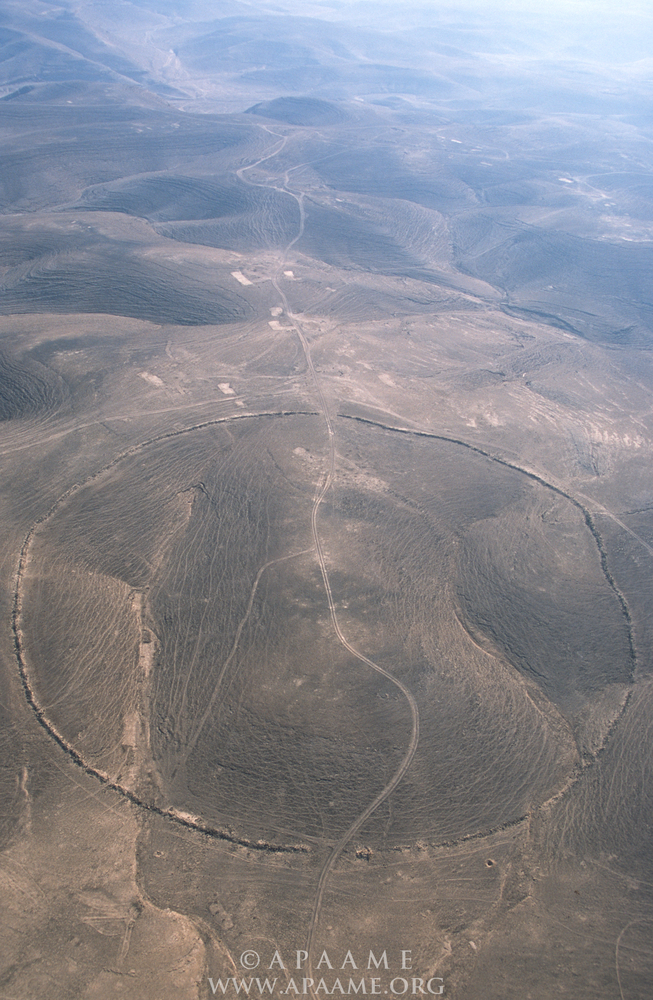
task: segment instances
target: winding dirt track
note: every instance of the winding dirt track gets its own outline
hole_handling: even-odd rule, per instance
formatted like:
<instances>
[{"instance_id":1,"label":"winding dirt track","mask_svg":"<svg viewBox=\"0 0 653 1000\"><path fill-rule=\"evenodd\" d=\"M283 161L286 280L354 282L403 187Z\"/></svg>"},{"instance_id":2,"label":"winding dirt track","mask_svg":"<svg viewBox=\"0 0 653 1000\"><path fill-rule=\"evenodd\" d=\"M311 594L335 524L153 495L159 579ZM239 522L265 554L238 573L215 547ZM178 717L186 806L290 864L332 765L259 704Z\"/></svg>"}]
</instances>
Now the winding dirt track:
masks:
<instances>
[{"instance_id":1,"label":"winding dirt track","mask_svg":"<svg viewBox=\"0 0 653 1000\"><path fill-rule=\"evenodd\" d=\"M405 753L393 777L336 842L320 872L307 937L307 950L311 967L311 948L318 925L326 885L340 855L358 831L400 783L409 768L419 742L419 714L414 696L402 682L356 649L347 640L340 627L319 532L319 512L325 497L334 482L336 447L334 424L321 384L313 364L309 343L298 318L292 313L286 296L279 284L286 256L304 233L304 196L289 189L289 170L285 175L284 187L250 181L244 176L245 172L274 157L284 148L288 139L261 125L268 134L281 140L277 148L257 161L236 171L242 182L279 191L295 199L299 208L298 233L281 254L279 267L272 281L287 316L300 342L328 434L329 447L327 472L315 495L310 516L314 548L321 571L333 628L339 642L351 655L396 686L408 703L412 720L412 730ZM185 428L160 435L132 447L81 483L73 485L33 524L24 540L17 569L12 623L17 661L27 700L41 725L77 765L89 774L139 807L203 834L258 850L277 852L306 853L308 848L304 845L253 843L189 818L173 809L163 809L143 800L130 789L113 780L105 773L91 766L56 728L40 705L31 684L23 646L23 578L27 568L31 544L38 529L52 517L66 499L104 472L153 443L233 420L283 417L293 415L317 415L315 410L287 410L231 415L201 422ZM346 417L399 433L448 441L525 475L568 500L581 512L597 546L605 577L620 603L627 622L632 654L635 660L630 615L626 601L609 571L606 551L589 509L560 484L550 481L531 469L523 468L466 441L425 431L392 426L358 417ZM242 630L250 613L261 577L272 563L268 563L260 569L253 583L249 602L227 662L235 655ZM615 515L589 498L582 496L602 514L609 517L639 542L653 557L653 549ZM216 692L220 685L227 663L217 681ZM302 553L295 553L282 558L294 558Z\"/></svg>"},{"instance_id":2,"label":"winding dirt track","mask_svg":"<svg viewBox=\"0 0 653 1000\"><path fill-rule=\"evenodd\" d=\"M419 740L419 714L416 701L411 691L397 678L353 647L346 638L340 627L319 532L319 513L321 505L335 478L335 429L326 399L312 359L309 343L298 318L291 310L287 297L279 283L285 262L291 249L302 237L305 223L304 194L289 190L289 171L286 172L283 187L251 181L244 176L245 172L272 158L284 148L287 138L279 136L283 140L278 149L236 172L243 183L284 192L296 200L299 210L299 225L297 234L284 249L276 275L271 281L279 296L285 313L300 341L328 434L329 450L327 474L314 499L311 516L312 536L327 598L332 625L337 639L352 656L394 684L406 699L411 714L411 734L405 753L395 773L376 797L359 815L335 844L321 870L307 935L308 971L312 979L312 946L320 915L326 884L339 856L357 832L382 803L389 797L406 773L416 752ZM266 132L274 135L278 134L263 126ZM300 164L294 172L306 164Z\"/></svg>"}]
</instances>

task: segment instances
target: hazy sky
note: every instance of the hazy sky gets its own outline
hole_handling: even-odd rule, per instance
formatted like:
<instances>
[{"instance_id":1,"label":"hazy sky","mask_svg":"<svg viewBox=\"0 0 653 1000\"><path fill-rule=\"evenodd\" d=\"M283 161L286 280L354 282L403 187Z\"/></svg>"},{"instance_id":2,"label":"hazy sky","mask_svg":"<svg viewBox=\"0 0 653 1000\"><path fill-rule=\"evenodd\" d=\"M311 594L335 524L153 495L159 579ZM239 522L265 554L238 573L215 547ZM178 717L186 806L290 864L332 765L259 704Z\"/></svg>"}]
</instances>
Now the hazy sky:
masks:
<instances>
[{"instance_id":1,"label":"hazy sky","mask_svg":"<svg viewBox=\"0 0 653 1000\"><path fill-rule=\"evenodd\" d=\"M627 63L653 59L653 3L644 3L640 0L551 0L416 0L408 0L400 5L384 0L280 0L258 3L253 0L252 8L283 9L294 14L356 23L382 31L398 31L421 27L455 27L459 30L481 32L495 43L490 47L497 51L503 38L509 48L519 50L522 39L524 53L547 58L568 58L600 63Z\"/></svg>"}]
</instances>

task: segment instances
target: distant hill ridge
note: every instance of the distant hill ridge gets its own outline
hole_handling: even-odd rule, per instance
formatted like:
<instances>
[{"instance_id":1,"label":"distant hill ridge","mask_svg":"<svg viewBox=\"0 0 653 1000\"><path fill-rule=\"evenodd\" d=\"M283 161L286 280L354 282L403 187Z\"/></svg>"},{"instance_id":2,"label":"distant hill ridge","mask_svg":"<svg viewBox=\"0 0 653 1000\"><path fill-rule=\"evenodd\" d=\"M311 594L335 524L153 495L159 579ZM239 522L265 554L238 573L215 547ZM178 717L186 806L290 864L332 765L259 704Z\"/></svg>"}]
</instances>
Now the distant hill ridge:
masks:
<instances>
[{"instance_id":1,"label":"distant hill ridge","mask_svg":"<svg viewBox=\"0 0 653 1000\"><path fill-rule=\"evenodd\" d=\"M304 97L282 97L269 101L259 103L247 109L246 113L272 119L294 125L307 126L334 125L340 124L348 120L349 116L345 110L332 102L314 98Z\"/></svg>"}]
</instances>

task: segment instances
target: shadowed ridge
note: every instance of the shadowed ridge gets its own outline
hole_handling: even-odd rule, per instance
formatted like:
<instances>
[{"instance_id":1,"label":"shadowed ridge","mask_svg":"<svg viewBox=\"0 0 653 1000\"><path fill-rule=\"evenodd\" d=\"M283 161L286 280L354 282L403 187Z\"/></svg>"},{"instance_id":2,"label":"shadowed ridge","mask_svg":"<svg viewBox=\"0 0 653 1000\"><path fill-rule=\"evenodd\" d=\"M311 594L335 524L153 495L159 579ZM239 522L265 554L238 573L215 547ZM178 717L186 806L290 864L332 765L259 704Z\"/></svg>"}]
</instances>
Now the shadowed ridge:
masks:
<instances>
[{"instance_id":1,"label":"shadowed ridge","mask_svg":"<svg viewBox=\"0 0 653 1000\"><path fill-rule=\"evenodd\" d=\"M259 103L246 110L245 114L252 114L293 125L308 126L337 125L349 120L349 115L345 110L332 102L314 98L304 97L282 97L271 101Z\"/></svg>"}]
</instances>

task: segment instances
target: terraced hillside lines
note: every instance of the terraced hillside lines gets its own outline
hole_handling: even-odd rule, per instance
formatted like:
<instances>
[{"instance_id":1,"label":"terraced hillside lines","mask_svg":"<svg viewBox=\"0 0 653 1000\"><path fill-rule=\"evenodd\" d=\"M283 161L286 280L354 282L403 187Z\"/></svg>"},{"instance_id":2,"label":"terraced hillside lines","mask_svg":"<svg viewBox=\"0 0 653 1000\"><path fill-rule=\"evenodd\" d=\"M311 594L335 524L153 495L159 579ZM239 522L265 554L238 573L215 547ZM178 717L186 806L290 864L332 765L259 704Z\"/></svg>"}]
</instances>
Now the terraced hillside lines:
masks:
<instances>
[{"instance_id":1,"label":"terraced hillside lines","mask_svg":"<svg viewBox=\"0 0 653 1000\"><path fill-rule=\"evenodd\" d=\"M158 705L163 713L172 702L174 712L185 703L188 718L183 730L173 729L163 743L158 735L158 760L167 758L171 766L181 762L175 746L178 739L186 740L193 727L193 715L197 720L205 712L206 701L215 689L215 662L219 663L218 644L229 655L228 641L234 646L240 643L257 590L252 591L252 579L257 588L264 577L255 546L246 545L248 567L243 567L241 555L243 549L238 537L229 542L232 552L227 554L231 560L237 555L236 572L243 585L229 615L228 629L224 628L230 589L229 574L221 586L227 601L220 598L217 577L207 578L208 588L198 588L204 568L189 549L188 543L211 559L218 552L211 532L221 531L221 544L228 542L228 525L238 520L239 509L245 504L256 515L253 503L257 491L272 498L280 493L278 487L270 489L265 478L257 485L245 476L241 484L216 469L206 450L210 436L191 445L188 429L164 435L134 449L108 466L104 476L101 471L67 493L39 523L27 541L18 589L16 621L20 657L28 687L28 698L45 727L76 761L113 788L120 788L132 801L144 803L147 808L157 806L158 796L153 800L116 778L116 774L131 772L130 762L122 757L114 763L100 747L102 762L96 757L90 760L79 740L80 721L75 710L78 700L75 690L83 697L83 677L79 669L79 657L66 646L67 624L72 625L71 615L79 625L79 602L57 593L57 578L49 567L54 558L63 558L79 568L75 573L83 583L89 572L95 574L101 594L105 579L120 581L121 590L113 601L116 608L123 604L130 587L147 588L148 611L143 624L155 638L160 651L152 670L154 688L159 687ZM330 718L328 706L323 704L321 690L330 691L329 683L321 679L325 674L322 664L335 673L336 686L345 683L345 670L351 675L351 666L344 660L336 665L328 662L334 651L326 649L304 670L309 666L309 677L320 677L314 697L306 686L308 701L298 702L299 718L291 730L284 733L283 720L273 723L273 745L278 735L282 739L277 746L271 745L270 730L265 719L279 716L273 698L271 709L265 695L258 697L253 709L264 712L258 732L233 733L228 713L240 704L242 693L258 687L256 670L265 690L269 689L265 659L271 655L277 669L275 647L263 657L262 671L258 664L262 657L255 651L266 649L252 641L267 634L266 621L273 622L279 608L282 625L274 627L288 633L287 608L294 614L296 623L305 617L293 609L294 600L270 598L288 584L288 580L270 582L269 592L257 605L256 621L247 637L243 654L238 649L239 667L241 654L248 658L244 690L235 670L229 679L229 688L238 682L224 717L223 706L219 706L231 744L229 767L248 768L250 772L260 770L257 781L269 781L269 763L271 749L277 757L284 752L293 758L295 771L289 774L289 785L297 783L297 769L307 770L306 752L310 757L310 768L316 771L315 780L331 782L339 796L345 796L344 821L336 811L332 813L326 838L339 837L343 826L349 825L350 814L356 815L362 794L384 784L386 778L378 773L379 752L386 759L393 758L390 733L393 709L380 703L372 712L372 721L365 724L363 716L371 714L365 707L379 690L367 680L348 685L352 690L347 696L349 710L357 713L350 724L354 739L341 739L340 732L346 734L346 724ZM96 641L93 637L97 629L89 632L90 650L83 655L91 664L99 665L103 680L99 695L106 689L109 700L115 692L108 673L118 676L129 650L118 646L103 630ZM192 520L187 520L182 507L190 502L183 497L189 492L183 481L201 482L198 472L188 465L187 457L199 462L225 485L222 507L218 504L220 491L207 477L205 489L194 487L200 504ZM241 452L234 454L235 466L249 454L251 468L260 466L261 446L273 439L263 436L260 441L245 439L242 434ZM217 734L214 719L211 732L203 742L202 753L189 770L196 775L198 763L203 768L210 767ZM197 829L218 831L215 835L228 834L227 839L250 844L251 837L236 834L207 818L190 823ZM298 542L297 517L292 515L286 498L281 507L277 506L288 524L290 535L271 539L277 548L288 538ZM156 569L162 558L160 538L169 534L170 514L174 515L176 536L167 547L164 560L169 565L163 574ZM315 826L309 810L314 810L318 819L325 803L318 800L312 807L313 783L307 782L307 789L302 794L307 801L304 811ZM290 680L295 676L296 650L301 654L302 638L299 633L291 648L282 651L290 667ZM182 819L190 814L205 815L202 809L189 809L185 801L163 811ZM66 607L61 614L62 622L50 628L45 610L50 606L57 611L63 600ZM55 676L50 682L47 666L51 662L58 662L58 678L69 677L70 683L58 688ZM279 842L274 828L269 836L255 838L267 844L294 846L290 836ZM301 584L303 604L315 588L310 582L307 591L304 568L292 585ZM304 421L306 414L302 414L296 427L284 432L290 449L297 443L297 429ZM156 736L161 715L157 707L155 690L154 697L149 697L155 723L150 729ZM39 615L38 604L42 597L43 580L54 587L53 595L48 595ZM158 484L165 485L166 504L174 506L167 514L156 497L161 495ZM263 564L268 571L292 560L277 557ZM193 429L205 432L230 421L224 418ZM236 415L230 425L235 428L252 422L250 416ZM320 733L320 725L311 722L311 715L317 713L330 731L325 736ZM240 791L234 802L236 829L243 824L238 820L242 796ZM59 698L42 697L42 691L52 683ZM205 614L207 593L214 604L210 622ZM142 514L136 525L129 515L135 503ZM103 617L111 630L114 613L108 606ZM309 537L310 506L306 502L305 534ZM207 771L208 806L214 789ZM307 502L312 491L309 479L303 488ZM231 812L222 810L230 828L234 825ZM185 458L176 445L186 437ZM92 712L88 706L82 714L100 718L99 710ZM283 687L280 683L276 701L284 702ZM252 757L252 734L260 741ZM140 483L140 493L134 494L130 481ZM126 641L137 648L136 636L126 636ZM177 571L180 556L185 567L180 577ZM207 640L210 644L201 652L197 643ZM132 736L121 742L128 748L133 746ZM176 485L182 468L186 468L180 487ZM388 736L374 736L375 727ZM334 754L340 754L342 758L335 767ZM56 715L46 709L51 700ZM176 637L184 638L185 653ZM119 468L121 463L129 462L132 468ZM319 603L313 600L317 613L322 613ZM186 598L180 592L180 586L186 586ZM103 645L106 652L98 657L97 652ZM133 714L128 704L125 711L130 718ZM310 729L306 737L302 735L307 723ZM261 434L265 424L271 427L270 420L263 420ZM251 803L253 797L248 794L244 797ZM154 445L153 453L143 453ZM176 451L162 446L175 445ZM296 549L289 556L300 556ZM283 479L284 488L287 493L287 480ZM222 451L228 439L224 435ZM88 607L81 616L89 616ZM369 732L361 730L361 721ZM369 746L370 738L378 746ZM306 751L302 751L302 742L306 742ZM34 621L42 620L37 629ZM380 728L377 720L382 716ZM216 629L216 622L223 624Z\"/></svg>"},{"instance_id":2,"label":"terraced hillside lines","mask_svg":"<svg viewBox=\"0 0 653 1000\"><path fill-rule=\"evenodd\" d=\"M416 512L408 516L412 494L407 495L408 507L394 488L385 494L385 500L381 503L380 494L371 493L366 489L357 500L346 480L341 480L335 503L330 503L327 524L320 522L327 493L333 486L333 480L325 479L309 504L309 493L315 474L315 462L307 464L301 459L305 466L305 472L308 478L302 480L305 497L306 529L306 541L311 536L315 550L319 551L318 562L322 559L327 578L325 586L321 565L322 586L331 599L331 605L327 599L326 610L331 620L331 628L340 648L368 666L373 663L380 667L378 658L375 654L365 657L355 652L360 645L372 639L375 648L382 650L385 661L380 670L373 671L390 683L395 690L400 691L402 699L409 708L409 699L397 683L397 678L388 676L394 673L391 663L401 661L402 682L410 693L414 683L419 683L422 689L426 675L416 659L406 660L401 650L402 635L408 636L410 629L422 632L431 646L438 641L434 633L433 637L429 638L430 627L427 623L435 618L439 623L445 610L431 584L425 587L420 584L418 590L407 589L410 577L405 574L407 570L413 574L414 579L423 579L433 574L428 568L428 563L432 566L441 562L444 551L439 545L437 524L430 520L425 521L416 520ZM180 544L164 580L165 585L161 593L169 593L177 604L181 586L187 586L187 594L175 613L175 620L179 623L173 630L160 615L169 615L174 608L167 600L162 603L156 598L160 607L156 618L161 624L163 641L170 650L167 669L170 678L161 687L159 703L163 712L166 705L171 706L174 716L178 715L181 706L190 709L183 733L183 740L198 742L193 737L193 732L199 720L206 715L206 709L215 689L216 676L227 658L236 667L236 653L238 657L238 668L230 679L230 685L242 669L240 643L247 627L247 632L244 654L248 659L249 665L244 668L249 677L248 684L257 683L253 680L257 675L252 670L260 670L256 664L260 657L258 650L263 652L265 648L256 637L267 635L268 625L273 626L274 618L280 616L285 621L284 617L289 611L293 613L293 599L280 602L273 596L275 592L286 593L290 599L291 593L298 594L296 588L298 583L304 591L305 584L299 582L304 578L305 568L298 573L292 581L287 577L276 576L269 583L260 603L257 596L259 586L264 577L262 567L268 567L264 572L270 571L276 566L289 565L291 560L277 557L261 559L256 555L244 575L247 590L242 590L234 607L234 613L230 612L230 632L220 641L222 652L219 651L214 638L210 639L209 656L207 661L207 653L201 651L198 642L205 643L206 638L216 634L213 619L224 603L213 593L217 583L217 577L213 577L213 584L208 577L208 591L199 592L194 589L195 572L184 572L180 578L174 568L178 563L178 557L189 557L189 543L201 553L205 551L208 558L215 558L216 550L212 535L207 535L207 530L210 526L209 521L215 524L211 531L215 531L216 516L218 524L222 523L225 530L234 514L234 500L238 501L235 507L242 506L242 500L249 494L248 504L258 493L267 494L270 488L275 492L274 484L263 482L258 485L246 475L234 493L235 482L231 478L231 473L225 477L216 466L211 474L217 477L218 483L222 478L227 485L231 480L232 484L225 493L223 486L216 490L215 485L210 485L210 480L205 478L206 485L201 488L202 477L200 472L190 470L184 473L183 482L195 483L193 489L197 496L199 502L192 530L184 539L180 539ZM148 576L141 577L142 567L148 563L152 564L152 557L149 553L148 546L142 546L147 536L141 529L138 545L134 546L133 541L126 535L122 544L125 554L136 549L137 559L132 558L120 568L120 564L111 553L113 532L112 524L121 524L121 531L124 535L124 505L122 501L116 506L119 495L116 491L116 483L108 493L107 488L99 481L99 477L93 477L90 483L96 482L97 486L81 506L77 500L66 516L68 525L72 525L71 516L84 536L92 539L95 529L88 519L93 517L93 511L102 510L102 519L107 521L102 531L107 540L101 543L105 552L102 564L98 564L98 580L101 586L102 574L110 573L125 581L128 585L142 587L147 584ZM482 817L485 821L484 828L490 830L505 822L523 814L523 809L531 799L526 790L530 787L532 792L538 800L547 793L552 781L557 784L555 776L560 769L555 763L556 755L562 747L556 752L556 737L551 741L548 736L544 737L547 744L542 754L532 759L531 751L516 731L513 740L517 738L529 758L520 772L512 775L510 788L519 788L519 794L510 797L509 802L510 808L499 815L490 814L484 806L479 814L478 809L486 797L496 798L498 789L494 785L489 775L477 782L476 794L481 797L477 803L477 821ZM438 842L455 838L457 834L466 834L478 829L478 823L472 827L468 825L473 819L473 812L461 805L465 818L462 827L458 824L443 830L440 820L433 826L433 821L429 819L429 812L416 804L424 801L424 796L433 793L435 778L427 779L425 770L433 752L444 753L444 747L434 741L439 730L448 731L443 727L449 727L456 721L442 714L439 708L435 714L430 708L428 714L424 721L427 738L425 749L420 758L418 771L420 776L418 780L411 778L409 790L406 785L402 794L401 807L397 806L400 813L415 816L421 836L433 837ZM505 769L507 748L504 740L495 737L489 722L493 712L513 721L520 720L527 730L535 723L539 725L533 716L533 723L529 722L532 712L530 708L524 716L524 706L513 694L510 699L501 704L495 699L484 707L480 713L473 709L474 727L485 733L484 746L492 745L495 764L499 770ZM485 460L478 467L476 480L470 480L473 495L485 499L475 514L472 511L473 519L481 521L492 514L492 497L496 500L503 496L502 504L510 506L517 498L517 494L513 497L514 490L508 482L486 482L486 477L482 472L482 467L488 459L488 455L478 455ZM405 466L406 456L402 449L389 450L386 442L380 440L375 444L374 434L370 438L369 434L358 443L362 446L362 457L378 475L380 473L387 478L391 465L383 472L388 458L392 462L399 461L401 467ZM433 441L439 437L425 433L414 433L413 438L416 442L423 441L421 448L427 448L420 456L416 455L415 468L423 469L428 480L432 472L446 456L434 453L430 459L427 454L429 441ZM367 535L373 547L367 551L364 546L355 548L350 543L347 547L351 553L338 549L338 538L347 538L346 532L355 528L355 517L358 517L361 525L366 524L368 528ZM459 742L461 750L460 758L475 774L478 780L481 776L481 762L473 744L464 740ZM439 499L437 490L429 501L437 514L437 519L443 524L442 516L457 517L456 512L460 513L460 500L453 503L450 498L447 506L441 506L445 498ZM346 820L345 829L331 824L327 838L338 844L346 831L356 825L359 814L358 809L354 814L347 816L347 811L341 811L341 817ZM440 686L438 699L444 706L449 698L458 703L461 696L469 697L475 681L470 679L469 692L460 691L455 692L449 680L442 674L442 684L449 685L446 695L444 687ZM210 422L197 426L195 430L213 427L226 423L232 427L243 426L252 421L250 415L234 415L233 419L224 418L220 421ZM393 759L393 754L385 757L387 767L392 766L392 774L386 774L384 780L370 797L374 800L384 794L383 788L402 764L403 752L401 759ZM444 438L446 444L453 447L447 461L452 463L451 468L457 470L463 484L467 482L469 471L459 465L455 453L460 443ZM140 458L138 475L146 484L155 468L163 469L163 451L152 466L150 458L145 465ZM264 652L265 657L272 657L271 662L277 663L278 651L292 662L293 654L288 649L284 650L276 644L279 640L275 640L269 652ZM66 538L66 521L59 521L59 527L50 518L50 522L56 530L53 535L50 528L48 534L55 543L58 537L60 545ZM287 545L290 536L286 535L278 539L275 543L277 551L285 549L287 555L299 556L304 549L299 550ZM205 741L201 728L199 734L204 739L203 759L207 760L211 745L217 745L218 729L210 733ZM404 595L402 600L415 604L415 611L409 607L397 617L392 605L400 594ZM56 721L46 707L51 701L49 694L39 702L50 722L59 733L65 737ZM189 747L187 743L180 756L176 751L170 758L171 766L183 764L184 755L194 752L194 747ZM172 461L175 452L166 452L165 465L167 476L173 474L178 462L176 458ZM297 441L296 435L299 424L294 429L288 426L288 433L284 432L287 448L294 447ZM455 660L468 662L470 656L463 648L451 647L451 654ZM173 442L183 440L183 436L188 437L188 430L160 437L159 442ZM399 825L392 836L403 843L410 828L404 823ZM156 512L149 512L143 507L143 525L160 521L160 515ZM414 483L416 488L413 492L418 501L418 506L424 506L425 497L420 485L424 483L420 480ZM107 768L94 765L85 754L80 752L80 746L72 746L88 765L109 774L113 769L113 765L107 773ZM175 638L177 634L187 636L186 647L182 662L178 655L180 648ZM48 571L48 560L33 578L46 580L52 578L52 573ZM372 773L370 769L374 762L373 756L365 763L361 754L359 761L363 768L367 781ZM249 617L254 608L253 601L257 597L257 620L254 624L254 631L249 631ZM270 438L261 438L260 443L252 439L247 447L255 449L253 453L260 454L260 445L270 442ZM355 756L353 752L347 759L342 761L341 780L348 773L346 768L351 766ZM240 451L241 457L234 453L234 469L239 468L238 464L248 453L243 440ZM369 627L371 622L366 624L365 617L374 606L375 623L378 617L378 622L371 631ZM205 596L210 596L215 605L209 620L206 615ZM422 538L421 553L416 564L414 560L415 542L416 538ZM46 634L51 631L49 642L59 641L57 637L61 631L58 626L50 630L45 626ZM193 447L198 460L205 453L205 446L199 442ZM361 706L365 704L364 695L374 693L372 688L367 693L362 687L356 696L360 701ZM353 438L350 442L348 434L342 436L346 439L341 441L341 450L344 444L350 451L355 442ZM231 703L238 704L244 689L239 686L232 696L236 699ZM76 558L79 563L81 554L81 565L89 568L91 564L85 563L86 558L81 548ZM337 572L337 603L334 595L332 573ZM192 622L193 634L189 633L191 621L184 610L187 606L192 609ZM71 685L79 682L78 672L69 674ZM511 472L528 481L522 470L511 468ZM404 726L403 717L395 715L395 726ZM369 571L366 564L368 556L372 556L375 564ZM148 601L151 609L156 588L150 591ZM343 451L343 476L348 461L347 454ZM234 551L242 548L237 538L233 545L229 542ZM69 653L62 648L62 665L69 657ZM59 600L56 596L48 602L57 609ZM222 714L222 731L227 732L224 726L228 721L228 717ZM375 591L375 581L385 581L382 588ZM357 424L361 427L367 426L365 420L351 423L352 428ZM346 634L352 630L358 641L348 639ZM484 668L487 675L481 684L494 683ZM298 633L294 648L301 649L301 641ZM547 777L545 782L537 777L538 769ZM386 434L394 432L396 437L397 427L384 429ZM95 655L89 646L89 662L93 662ZM155 634L159 631L156 621L151 621ZM500 462L491 464L498 468L508 468ZM376 424L370 421L367 425L371 433ZM293 540L296 545L296 527L292 527ZM246 744L241 741L239 753L245 751ZM358 796L365 791L365 782L357 792ZM265 670L257 676L265 683ZM156 672L162 682L164 676L158 668ZM451 730L451 738L447 742L447 746L455 736L455 730ZM450 571L445 565L443 571L445 578ZM286 492L288 481L285 477L282 481ZM378 554L387 549L387 554L380 559ZM311 620L311 611L304 615L307 621ZM383 621L386 614L385 607L390 615L387 622ZM138 448L132 452L132 459L140 452ZM425 544L425 539L433 537L433 543ZM505 691L505 681L501 680L500 689ZM220 545L227 541L227 536L223 534ZM280 752L285 744L281 742L276 749ZM321 615L318 605L314 605L316 614ZM618 614L614 610L615 624L618 624ZM351 566L347 565L353 554L354 562ZM162 744L161 749L168 755L168 749ZM376 837L375 831L369 831L368 836ZM346 628L342 623L343 614L347 622ZM75 662L71 660L71 671L75 669ZM463 485L460 489L469 492L469 488ZM549 540L555 542L555 535L550 535ZM30 547L30 557L34 554L35 549ZM120 458L112 467L117 469L117 462L125 460ZM333 611L336 611L336 621L333 623ZM436 663L436 672L433 677L437 677L439 668ZM422 690L420 697L426 697L426 691ZM337 683L339 679L335 678L328 683ZM290 461L297 463L298 459L294 456ZM189 488L187 484L184 489L189 496ZM377 542L372 542L376 530ZM279 697L284 688L279 685ZM293 515L294 525L298 523L297 518ZM356 534L349 536L354 543ZM475 453L473 449L467 449L471 455ZM228 766L232 766L236 762L234 758ZM200 667L200 656L205 664ZM286 634L289 630L288 622L285 627ZM256 766L262 765L263 756ZM195 765L199 760L191 767L191 772L195 770ZM431 701L427 699L424 703L431 705ZM127 568L129 576L123 576ZM59 704L64 695L60 693ZM344 680L345 676L344 671L340 676ZM203 570L202 564L198 564L198 568ZM351 602L351 609L347 611L347 607ZM259 750L263 753L263 742ZM288 750L283 752L290 752L292 747L288 746ZM606 594L600 599L605 602ZM228 515L225 521L223 511ZM283 733L279 731L278 736L283 737ZM375 753L382 750L380 745ZM255 583L254 592L252 597L252 588ZM187 807L185 803L176 805ZM314 532L317 533L317 546ZM392 527L393 523L396 527L396 532ZM165 634L169 630L169 639ZM47 675L43 677L47 684ZM53 702L56 708L57 698ZM273 463L268 467L273 470ZM327 445L329 438L325 435ZM220 501L221 491L224 495ZM517 731L520 726L515 723ZM288 513L286 501L286 517ZM299 723L299 731L303 723ZM251 461L246 466L251 467ZM310 835L315 835L312 829ZM447 481L452 477L446 476ZM35 639L34 632L31 640ZM102 642L101 636L97 641ZM73 607L73 614L77 614ZM379 758L377 757L377 771ZM214 701L217 705L217 696ZM216 784L215 791L219 790ZM418 707L420 702L416 699ZM61 505L56 509L61 510ZM264 613L263 619L260 612ZM399 502L401 506L395 506ZM78 487L77 492L82 488ZM528 521L524 522L528 526Z\"/></svg>"},{"instance_id":3,"label":"terraced hillside lines","mask_svg":"<svg viewBox=\"0 0 653 1000\"><path fill-rule=\"evenodd\" d=\"M345 414L339 414L339 419L351 420L380 427L396 433L428 438L435 440L446 441L464 448L504 467L520 473L562 497L575 507L582 515L586 525L596 545L603 574L608 585L619 603L627 629L629 647L633 672L636 664L637 657L632 627L632 620L626 599L609 569L607 552L600 534L589 509L561 485L548 481L539 474L510 462L479 447L463 440L422 430L409 429L387 424L367 418ZM615 516L599 505L601 511L640 542L645 549L650 552L649 546L644 542Z\"/></svg>"},{"instance_id":4,"label":"terraced hillside lines","mask_svg":"<svg viewBox=\"0 0 653 1000\"><path fill-rule=\"evenodd\" d=\"M241 637L252 611L259 584L265 572L271 567L287 560L295 559L305 554L311 550L302 550L302 551L277 558L266 563L260 568L253 582L247 607L244 615L238 625L232 646L214 682L214 687L204 712L199 720L193 733L187 742L185 754L182 758L182 764L185 764L194 749L201 734L212 712L219 694L226 673L238 650Z\"/></svg>"},{"instance_id":5,"label":"terraced hillside lines","mask_svg":"<svg viewBox=\"0 0 653 1000\"><path fill-rule=\"evenodd\" d=\"M70 313L75 311L114 314L161 323L176 323L182 325L224 324L245 319L252 315L251 308L242 296L228 289L222 289L217 300L214 289L207 286L205 273L191 262L170 264L164 260L134 254L115 244L99 246L95 244L76 252L61 252L57 250L32 260L28 264L16 269L3 297L2 314L27 314L38 312Z\"/></svg>"},{"instance_id":6,"label":"terraced hillside lines","mask_svg":"<svg viewBox=\"0 0 653 1000\"><path fill-rule=\"evenodd\" d=\"M65 735L51 717L50 712L55 706L55 699L44 704L36 688L30 667L26 646L26 614L25 583L33 557L33 547L39 535L53 520L66 503L80 495L87 486L96 482L106 473L117 468L127 459L135 457L153 445L185 437L195 432L229 423L296 415L291 411L268 411L257 414L235 414L160 435L132 447L86 479L70 488L32 525L24 539L16 572L12 616L15 655L26 698L39 723L75 764L104 785L123 796L138 807L215 838L261 850L296 852L309 850L305 845L268 843L260 839L254 842L187 815L174 807L166 808L146 799L111 776L106 769L95 764ZM68 685L75 685L84 679L81 666L76 663ZM269 568L270 563L261 570L250 598L253 603L256 588L265 569ZM121 692L112 693L116 705L121 704ZM59 689L57 697L60 701L66 693ZM299 416L311 416L310 411L300 411ZM92 665L101 662L94 653ZM93 601L92 592L86 596ZM123 653L128 656L127 645Z\"/></svg>"},{"instance_id":7,"label":"terraced hillside lines","mask_svg":"<svg viewBox=\"0 0 653 1000\"><path fill-rule=\"evenodd\" d=\"M25 417L34 417L45 419L58 409L67 397L66 385L48 368L35 362L15 360L0 351L0 423Z\"/></svg>"}]
</instances>

